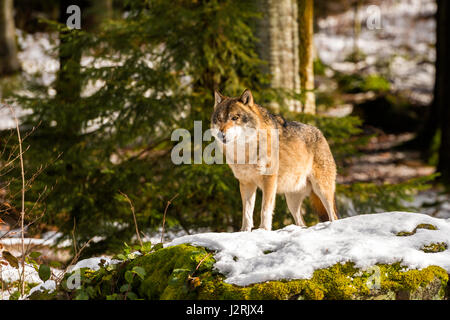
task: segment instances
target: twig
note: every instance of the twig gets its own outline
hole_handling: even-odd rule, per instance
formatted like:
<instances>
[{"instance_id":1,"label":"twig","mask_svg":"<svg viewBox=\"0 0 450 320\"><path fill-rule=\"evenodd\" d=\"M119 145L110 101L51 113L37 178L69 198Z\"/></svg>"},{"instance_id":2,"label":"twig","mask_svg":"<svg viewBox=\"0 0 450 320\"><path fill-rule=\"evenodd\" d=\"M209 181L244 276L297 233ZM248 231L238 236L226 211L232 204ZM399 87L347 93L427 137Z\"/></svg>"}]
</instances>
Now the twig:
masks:
<instances>
[{"instance_id":1,"label":"twig","mask_svg":"<svg viewBox=\"0 0 450 320\"><path fill-rule=\"evenodd\" d=\"M124 196L128 203L129 203L133 216L136 232L136 234L138 238L138 240L142 248L143 244L141 238L139 234L139 231L136 218L135 211L134 207L131 201L127 195L119 190L119 193L123 196Z\"/></svg>"},{"instance_id":2,"label":"twig","mask_svg":"<svg viewBox=\"0 0 450 320\"><path fill-rule=\"evenodd\" d=\"M142 231L140 231L140 232L144 239L149 237Z\"/></svg>"},{"instance_id":3,"label":"twig","mask_svg":"<svg viewBox=\"0 0 450 320\"><path fill-rule=\"evenodd\" d=\"M78 260L82 252L90 243L94 238L91 238L85 243L75 255L74 257L64 270L60 275L60 277L61 278L57 279L59 284L60 280L62 280L63 277L66 273L69 268L70 267Z\"/></svg>"},{"instance_id":4,"label":"twig","mask_svg":"<svg viewBox=\"0 0 450 320\"><path fill-rule=\"evenodd\" d=\"M75 255L77 255L77 246L75 234L76 224L76 220L74 216L74 223L72 231L72 235L74 251Z\"/></svg>"},{"instance_id":5,"label":"twig","mask_svg":"<svg viewBox=\"0 0 450 320\"><path fill-rule=\"evenodd\" d=\"M166 214L169 206L172 202L179 194L178 193L170 199L167 203L164 211L163 220L162 230L161 239L161 243L163 243L164 235L165 226Z\"/></svg>"},{"instance_id":6,"label":"twig","mask_svg":"<svg viewBox=\"0 0 450 320\"><path fill-rule=\"evenodd\" d=\"M25 206L25 178L23 158L22 142L18 120L13 108L8 104L6 104L10 110L12 114L15 121L18 140L19 146L20 164L21 168L22 188L21 207L21 237L22 257L21 262L22 266L21 283L21 296L23 296L25 292L25 253L24 232L24 228Z\"/></svg>"},{"instance_id":7,"label":"twig","mask_svg":"<svg viewBox=\"0 0 450 320\"><path fill-rule=\"evenodd\" d=\"M204 261L205 260L212 254L211 252L209 253L201 260L192 274L192 275L198 270L200 266Z\"/></svg>"},{"instance_id":8,"label":"twig","mask_svg":"<svg viewBox=\"0 0 450 320\"><path fill-rule=\"evenodd\" d=\"M128 162L133 161L137 159L147 152L153 149L163 142L169 141L168 137L166 137L162 138L162 139L154 141L137 154L126 159L124 160Z\"/></svg>"}]
</instances>

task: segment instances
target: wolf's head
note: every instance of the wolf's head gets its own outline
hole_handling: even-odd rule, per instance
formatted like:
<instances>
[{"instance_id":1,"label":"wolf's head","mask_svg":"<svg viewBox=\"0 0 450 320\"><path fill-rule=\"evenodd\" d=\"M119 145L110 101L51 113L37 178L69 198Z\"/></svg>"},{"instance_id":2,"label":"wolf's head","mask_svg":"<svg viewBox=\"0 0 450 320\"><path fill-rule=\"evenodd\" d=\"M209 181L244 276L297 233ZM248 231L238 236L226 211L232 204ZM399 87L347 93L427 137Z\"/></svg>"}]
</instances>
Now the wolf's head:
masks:
<instances>
[{"instance_id":1,"label":"wolf's head","mask_svg":"<svg viewBox=\"0 0 450 320\"><path fill-rule=\"evenodd\" d=\"M258 120L257 107L254 103L252 93L247 88L240 97L236 98L224 96L217 91L214 92L215 98L214 111L211 120L211 126L213 134L218 142L225 144L236 140L248 138L253 135L257 130L259 121Z\"/></svg>"}]
</instances>

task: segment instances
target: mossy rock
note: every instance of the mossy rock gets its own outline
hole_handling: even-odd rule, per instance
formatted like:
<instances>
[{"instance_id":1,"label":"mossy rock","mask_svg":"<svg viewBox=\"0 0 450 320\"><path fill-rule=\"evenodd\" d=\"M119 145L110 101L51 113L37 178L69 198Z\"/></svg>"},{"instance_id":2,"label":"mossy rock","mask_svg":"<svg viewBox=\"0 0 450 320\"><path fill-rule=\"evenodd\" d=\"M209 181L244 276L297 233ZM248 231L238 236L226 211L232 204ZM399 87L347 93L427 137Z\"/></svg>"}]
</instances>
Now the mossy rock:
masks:
<instances>
[{"instance_id":1,"label":"mossy rock","mask_svg":"<svg viewBox=\"0 0 450 320\"><path fill-rule=\"evenodd\" d=\"M138 266L145 268L146 274L144 281L136 284L138 295L145 299L223 299L252 300L277 299L281 300L292 299L312 299L316 300L329 299L444 299L448 280L448 276L445 270L436 266L432 266L419 270L412 270L404 271L402 266L398 263L391 265L378 265L366 271L359 270L351 263L337 264L325 269L316 270L311 279L270 281L241 287L224 282L225 277L213 269L214 261L213 253L204 248L187 245L179 245L162 249L155 252L137 258L129 264L128 269Z\"/></svg>"},{"instance_id":2,"label":"mossy rock","mask_svg":"<svg viewBox=\"0 0 450 320\"><path fill-rule=\"evenodd\" d=\"M445 270L434 265L420 270L406 270L398 263L391 265L380 264L365 270L358 269L350 262L336 264L328 268L316 270L310 279L270 281L242 287L226 283L225 277L214 269L214 253L204 248L183 244L175 246L168 247L139 256L133 260L124 262L115 266L116 272L112 278L103 267L97 271L88 273L89 283L83 287L83 297L91 299L109 299L120 293L123 286L127 284L125 273L137 267L145 269L145 275L142 279L135 277L128 290L133 293L132 298L136 299L173 300L177 299L226 300L286 300L290 299L305 300L330 300L343 299L347 300L386 299L446 299L448 276ZM81 296L75 292L67 292L61 287L58 294L52 293L51 298L74 298Z\"/></svg>"}]
</instances>

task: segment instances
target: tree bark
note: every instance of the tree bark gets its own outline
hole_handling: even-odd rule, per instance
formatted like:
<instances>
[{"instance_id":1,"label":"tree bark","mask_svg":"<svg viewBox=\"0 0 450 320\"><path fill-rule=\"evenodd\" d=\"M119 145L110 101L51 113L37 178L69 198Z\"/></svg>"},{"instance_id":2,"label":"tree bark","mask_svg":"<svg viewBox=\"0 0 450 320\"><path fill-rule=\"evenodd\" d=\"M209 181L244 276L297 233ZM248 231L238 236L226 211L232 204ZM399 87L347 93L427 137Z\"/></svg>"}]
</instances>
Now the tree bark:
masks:
<instances>
[{"instance_id":1,"label":"tree bark","mask_svg":"<svg viewBox=\"0 0 450 320\"><path fill-rule=\"evenodd\" d=\"M17 57L17 47L15 41L15 32L14 17L13 0L2 0L0 3L0 75L6 75L13 74L19 71L21 68L19 61Z\"/></svg>"},{"instance_id":2,"label":"tree bark","mask_svg":"<svg viewBox=\"0 0 450 320\"><path fill-rule=\"evenodd\" d=\"M316 113L314 86L314 41L313 36L314 4L314 0L299 0L299 34L300 44L299 48L300 54L300 69L301 91L303 92L304 96L303 112L312 114Z\"/></svg>"},{"instance_id":3,"label":"tree bark","mask_svg":"<svg viewBox=\"0 0 450 320\"><path fill-rule=\"evenodd\" d=\"M438 124L441 130L441 142L439 150L439 158L437 170L442 174L441 178L444 183L450 184L450 64L448 60L450 52L450 29L446 20L450 15L450 4L448 0L437 0L437 11L436 20L437 24L436 51L436 78L434 103L437 109Z\"/></svg>"},{"instance_id":4,"label":"tree bark","mask_svg":"<svg viewBox=\"0 0 450 320\"><path fill-rule=\"evenodd\" d=\"M272 75L270 87L277 89L282 89L299 94L301 86L299 72L300 63L299 58L298 16L297 0L259 0L260 11L263 15L256 33L260 40L258 48L260 57L268 63L267 71ZM299 100L289 99L286 103L291 110L300 110L301 104ZM276 110L280 107L275 103L271 106Z\"/></svg>"}]
</instances>

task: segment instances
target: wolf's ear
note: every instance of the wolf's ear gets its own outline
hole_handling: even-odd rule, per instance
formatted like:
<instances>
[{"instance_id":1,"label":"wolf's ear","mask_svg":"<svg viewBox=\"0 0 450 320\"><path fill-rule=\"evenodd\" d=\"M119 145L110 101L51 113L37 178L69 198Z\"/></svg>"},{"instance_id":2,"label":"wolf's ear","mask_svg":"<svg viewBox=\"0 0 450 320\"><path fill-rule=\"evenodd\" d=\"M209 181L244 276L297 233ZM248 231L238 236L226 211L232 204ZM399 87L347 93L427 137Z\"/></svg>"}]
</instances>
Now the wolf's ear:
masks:
<instances>
[{"instance_id":1,"label":"wolf's ear","mask_svg":"<svg viewBox=\"0 0 450 320\"><path fill-rule=\"evenodd\" d=\"M219 104L223 101L225 97L216 90L214 90L214 97L215 101L214 106L215 109L218 105Z\"/></svg>"},{"instance_id":2,"label":"wolf's ear","mask_svg":"<svg viewBox=\"0 0 450 320\"><path fill-rule=\"evenodd\" d=\"M252 106L254 101L253 100L253 96L250 90L248 89L246 89L242 94L239 99L239 101L243 103L245 105Z\"/></svg>"}]
</instances>

